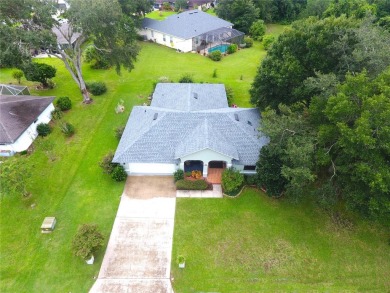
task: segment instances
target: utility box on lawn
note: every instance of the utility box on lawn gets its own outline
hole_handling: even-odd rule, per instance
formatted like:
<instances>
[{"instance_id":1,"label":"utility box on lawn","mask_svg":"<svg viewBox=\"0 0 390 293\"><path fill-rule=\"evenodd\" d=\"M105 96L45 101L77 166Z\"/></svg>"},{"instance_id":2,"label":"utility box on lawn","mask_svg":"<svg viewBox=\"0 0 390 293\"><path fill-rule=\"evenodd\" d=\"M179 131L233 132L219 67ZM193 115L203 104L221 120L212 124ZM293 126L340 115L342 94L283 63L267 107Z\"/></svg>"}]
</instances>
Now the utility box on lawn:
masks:
<instances>
[{"instance_id":1,"label":"utility box on lawn","mask_svg":"<svg viewBox=\"0 0 390 293\"><path fill-rule=\"evenodd\" d=\"M46 217L43 222L41 226L41 233L50 233L54 230L56 223L56 218L54 217Z\"/></svg>"}]
</instances>

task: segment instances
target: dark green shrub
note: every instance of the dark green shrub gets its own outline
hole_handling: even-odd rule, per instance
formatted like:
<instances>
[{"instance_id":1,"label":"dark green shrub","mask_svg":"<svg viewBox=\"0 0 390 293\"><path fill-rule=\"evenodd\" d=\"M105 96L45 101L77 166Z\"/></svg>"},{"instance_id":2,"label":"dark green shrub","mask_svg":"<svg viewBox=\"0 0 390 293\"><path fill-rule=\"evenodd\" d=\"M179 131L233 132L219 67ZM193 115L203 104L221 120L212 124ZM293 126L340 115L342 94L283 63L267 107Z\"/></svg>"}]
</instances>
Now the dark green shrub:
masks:
<instances>
[{"instance_id":1,"label":"dark green shrub","mask_svg":"<svg viewBox=\"0 0 390 293\"><path fill-rule=\"evenodd\" d=\"M207 56L212 60L215 61L220 61L222 59L222 55L221 51L217 50L212 52Z\"/></svg>"},{"instance_id":2,"label":"dark green shrub","mask_svg":"<svg viewBox=\"0 0 390 293\"><path fill-rule=\"evenodd\" d=\"M217 73L217 69L214 69L212 76L213 78L217 78L218 77Z\"/></svg>"},{"instance_id":3,"label":"dark green shrub","mask_svg":"<svg viewBox=\"0 0 390 293\"><path fill-rule=\"evenodd\" d=\"M222 187L225 193L231 195L238 192L243 185L244 183L244 176L237 170L233 168L228 168L223 171L222 176Z\"/></svg>"},{"instance_id":4,"label":"dark green shrub","mask_svg":"<svg viewBox=\"0 0 390 293\"><path fill-rule=\"evenodd\" d=\"M95 96L98 96L104 94L107 90L107 88L104 82L88 82L90 83L86 83L87 90Z\"/></svg>"},{"instance_id":5,"label":"dark green shrub","mask_svg":"<svg viewBox=\"0 0 390 293\"><path fill-rule=\"evenodd\" d=\"M116 165L113 170L112 174L111 175L112 177L115 181L120 182L126 180L127 176L127 174L123 166L119 165Z\"/></svg>"},{"instance_id":6,"label":"dark green shrub","mask_svg":"<svg viewBox=\"0 0 390 293\"><path fill-rule=\"evenodd\" d=\"M258 180L256 175L244 175L245 183L247 185L257 185L257 182Z\"/></svg>"},{"instance_id":7,"label":"dark green shrub","mask_svg":"<svg viewBox=\"0 0 390 293\"><path fill-rule=\"evenodd\" d=\"M179 79L179 83L192 83L194 82L193 79L192 75L187 73L185 74Z\"/></svg>"},{"instance_id":8,"label":"dark green shrub","mask_svg":"<svg viewBox=\"0 0 390 293\"><path fill-rule=\"evenodd\" d=\"M72 248L74 255L82 258L86 260L90 259L93 254L103 246L104 242L104 236L99 232L96 224L84 224L79 227L77 232L73 239L72 244Z\"/></svg>"},{"instance_id":9,"label":"dark green shrub","mask_svg":"<svg viewBox=\"0 0 390 293\"><path fill-rule=\"evenodd\" d=\"M116 128L115 131L115 135L118 140L120 140L123 134L125 127L126 126L120 126Z\"/></svg>"},{"instance_id":10,"label":"dark green shrub","mask_svg":"<svg viewBox=\"0 0 390 293\"><path fill-rule=\"evenodd\" d=\"M176 182L180 180L184 179L184 171L181 169L179 169L175 171L173 175L174 177L174 182Z\"/></svg>"},{"instance_id":11,"label":"dark green shrub","mask_svg":"<svg viewBox=\"0 0 390 293\"><path fill-rule=\"evenodd\" d=\"M44 137L51 133L52 130L51 129L50 125L46 123L40 123L39 125L38 123L36 130L37 128L38 135Z\"/></svg>"},{"instance_id":12,"label":"dark green shrub","mask_svg":"<svg viewBox=\"0 0 390 293\"><path fill-rule=\"evenodd\" d=\"M208 187L208 185L206 181L202 179L200 180L189 180L181 179L183 180L179 180L176 182L176 186L177 190L206 190Z\"/></svg>"},{"instance_id":13,"label":"dark green shrub","mask_svg":"<svg viewBox=\"0 0 390 293\"><path fill-rule=\"evenodd\" d=\"M103 173L108 174L112 174L112 173L114 169L118 164L112 162L114 155L112 152L109 152L108 154L104 156L99 164L99 166L103 169Z\"/></svg>"},{"instance_id":14,"label":"dark green shrub","mask_svg":"<svg viewBox=\"0 0 390 293\"><path fill-rule=\"evenodd\" d=\"M265 37L264 35L263 41L263 43L262 41L265 50L267 50L271 47L275 40L275 37L272 35L266 35Z\"/></svg>"},{"instance_id":15,"label":"dark green shrub","mask_svg":"<svg viewBox=\"0 0 390 293\"><path fill-rule=\"evenodd\" d=\"M59 120L63 117L63 113L59 108L55 108L51 113L51 118L54 120Z\"/></svg>"},{"instance_id":16,"label":"dark green shrub","mask_svg":"<svg viewBox=\"0 0 390 293\"><path fill-rule=\"evenodd\" d=\"M28 151L26 150L24 150L18 153L21 155L27 155L28 153Z\"/></svg>"},{"instance_id":17,"label":"dark green shrub","mask_svg":"<svg viewBox=\"0 0 390 293\"><path fill-rule=\"evenodd\" d=\"M229 107L230 106L232 105L234 97L234 93L232 88L230 87L225 87L226 91L226 94Z\"/></svg>"},{"instance_id":18,"label":"dark green shrub","mask_svg":"<svg viewBox=\"0 0 390 293\"><path fill-rule=\"evenodd\" d=\"M62 111L66 111L72 108L72 103L69 97L65 96L61 97L60 96L56 102L56 107L57 107Z\"/></svg>"},{"instance_id":19,"label":"dark green shrub","mask_svg":"<svg viewBox=\"0 0 390 293\"><path fill-rule=\"evenodd\" d=\"M245 37L244 39L244 43L245 43L247 48L249 48L253 46L253 39L252 39L249 37Z\"/></svg>"},{"instance_id":20,"label":"dark green shrub","mask_svg":"<svg viewBox=\"0 0 390 293\"><path fill-rule=\"evenodd\" d=\"M232 54L236 52L238 47L237 46L236 44L232 44L228 46L227 51L228 54Z\"/></svg>"},{"instance_id":21,"label":"dark green shrub","mask_svg":"<svg viewBox=\"0 0 390 293\"><path fill-rule=\"evenodd\" d=\"M189 170L188 172L185 172L185 177L191 177L191 173L192 174Z\"/></svg>"},{"instance_id":22,"label":"dark green shrub","mask_svg":"<svg viewBox=\"0 0 390 293\"><path fill-rule=\"evenodd\" d=\"M33 62L24 67L23 70L26 79L30 81L36 81L41 83L44 88L48 87L49 83L48 84L48 80L56 76L56 68L50 65L42 63L37 63Z\"/></svg>"},{"instance_id":23,"label":"dark green shrub","mask_svg":"<svg viewBox=\"0 0 390 293\"><path fill-rule=\"evenodd\" d=\"M61 131L66 135L64 136L70 137L75 133L75 129L73 125L67 122L64 122L60 124L60 127Z\"/></svg>"}]
</instances>

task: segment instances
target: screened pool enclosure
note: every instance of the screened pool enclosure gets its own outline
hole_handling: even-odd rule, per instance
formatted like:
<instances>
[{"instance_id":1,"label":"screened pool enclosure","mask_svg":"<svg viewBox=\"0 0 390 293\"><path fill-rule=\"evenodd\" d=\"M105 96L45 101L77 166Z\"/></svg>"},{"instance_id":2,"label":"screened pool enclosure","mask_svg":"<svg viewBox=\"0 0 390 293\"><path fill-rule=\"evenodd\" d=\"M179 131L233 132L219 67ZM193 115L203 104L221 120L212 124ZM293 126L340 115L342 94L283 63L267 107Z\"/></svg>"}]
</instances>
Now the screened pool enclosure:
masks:
<instances>
[{"instance_id":1,"label":"screened pool enclosure","mask_svg":"<svg viewBox=\"0 0 390 293\"><path fill-rule=\"evenodd\" d=\"M240 45L239 44L243 43L244 33L234 29L225 27L223 28L219 28L200 35L192 39L192 43L193 51L207 53L214 51L219 50L223 53L226 52L227 45L234 44Z\"/></svg>"}]
</instances>

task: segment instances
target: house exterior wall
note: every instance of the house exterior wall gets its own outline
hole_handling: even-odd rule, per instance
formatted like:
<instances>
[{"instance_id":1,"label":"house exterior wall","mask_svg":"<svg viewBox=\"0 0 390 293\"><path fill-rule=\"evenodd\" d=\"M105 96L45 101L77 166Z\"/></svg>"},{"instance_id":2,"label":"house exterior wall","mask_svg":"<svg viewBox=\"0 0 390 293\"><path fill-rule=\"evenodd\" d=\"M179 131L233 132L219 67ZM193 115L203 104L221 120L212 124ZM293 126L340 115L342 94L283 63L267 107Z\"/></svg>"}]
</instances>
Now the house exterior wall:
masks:
<instances>
[{"instance_id":1,"label":"house exterior wall","mask_svg":"<svg viewBox=\"0 0 390 293\"><path fill-rule=\"evenodd\" d=\"M177 168L176 164L151 163L128 163L125 165L125 169L128 175L171 175L175 172Z\"/></svg>"},{"instance_id":2,"label":"house exterior wall","mask_svg":"<svg viewBox=\"0 0 390 293\"><path fill-rule=\"evenodd\" d=\"M192 51L192 39L188 39L186 40L173 36L166 34L146 28L146 29L141 30L140 29L139 34L145 36L147 40L151 40L159 44L176 49L177 49L184 52L188 52ZM164 37L165 35L165 39L164 41Z\"/></svg>"},{"instance_id":3,"label":"house exterior wall","mask_svg":"<svg viewBox=\"0 0 390 293\"><path fill-rule=\"evenodd\" d=\"M36 128L38 124L42 123L46 123L50 122L51 118L51 113L54 109L53 104L50 104L41 114L35 122L30 125L16 141L12 144L0 145L0 156L11 156L18 152L20 152L28 149L28 148L32 143L38 135Z\"/></svg>"},{"instance_id":4,"label":"house exterior wall","mask_svg":"<svg viewBox=\"0 0 390 293\"><path fill-rule=\"evenodd\" d=\"M256 173L256 171L254 170L244 170L244 165L242 165L232 164L232 168L233 167L237 170L241 172L239 173L250 175L255 175Z\"/></svg>"},{"instance_id":5,"label":"house exterior wall","mask_svg":"<svg viewBox=\"0 0 390 293\"><path fill-rule=\"evenodd\" d=\"M209 149L204 149L206 150L199 151L181 158L180 169L184 170L184 165L185 161L192 160L198 160L202 161L204 165L203 170L203 177L207 177L208 167L209 162L212 161L226 161L228 168L231 164L232 158L222 154Z\"/></svg>"}]
</instances>

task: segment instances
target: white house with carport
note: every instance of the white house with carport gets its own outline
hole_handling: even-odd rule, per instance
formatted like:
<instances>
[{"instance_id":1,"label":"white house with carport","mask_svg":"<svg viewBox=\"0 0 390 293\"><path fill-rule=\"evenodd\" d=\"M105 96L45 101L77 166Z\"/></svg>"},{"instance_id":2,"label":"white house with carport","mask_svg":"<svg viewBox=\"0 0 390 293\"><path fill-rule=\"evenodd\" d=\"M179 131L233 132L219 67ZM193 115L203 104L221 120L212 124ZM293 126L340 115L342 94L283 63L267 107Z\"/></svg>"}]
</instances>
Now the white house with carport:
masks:
<instances>
[{"instance_id":1,"label":"white house with carport","mask_svg":"<svg viewBox=\"0 0 390 293\"><path fill-rule=\"evenodd\" d=\"M129 175L171 175L178 169L182 169L186 172L194 170L201 170L205 178L211 168L222 169L228 167L233 167L247 174L255 174L255 167L261 148L268 143L268 139L258 131L260 120L259 110L250 108L232 108L228 106L225 88L223 84L195 84L159 83L156 87L152 97L151 106L135 106L131 113L114 157L113 162L122 164Z\"/></svg>"},{"instance_id":2,"label":"white house with carport","mask_svg":"<svg viewBox=\"0 0 390 293\"><path fill-rule=\"evenodd\" d=\"M51 119L51 113L54 109L53 103L54 97L46 97L23 95L0 95L0 156L11 156L18 152L28 149L37 136L38 134L36 128L39 123L48 123Z\"/></svg>"},{"instance_id":3,"label":"white house with carport","mask_svg":"<svg viewBox=\"0 0 390 293\"><path fill-rule=\"evenodd\" d=\"M146 39L178 50L182 52L190 52L190 51L207 53L218 48L224 53L228 45L232 43L240 44L245 34L232 28L233 24L227 21L198 10L190 10L181 13L172 15L161 21L148 18L144 18L142 22L142 30L138 31Z\"/></svg>"}]
</instances>

